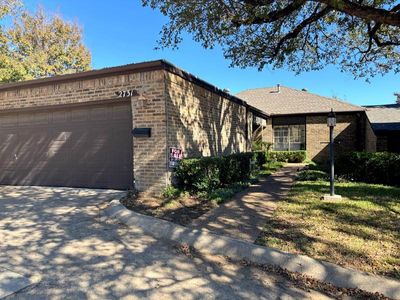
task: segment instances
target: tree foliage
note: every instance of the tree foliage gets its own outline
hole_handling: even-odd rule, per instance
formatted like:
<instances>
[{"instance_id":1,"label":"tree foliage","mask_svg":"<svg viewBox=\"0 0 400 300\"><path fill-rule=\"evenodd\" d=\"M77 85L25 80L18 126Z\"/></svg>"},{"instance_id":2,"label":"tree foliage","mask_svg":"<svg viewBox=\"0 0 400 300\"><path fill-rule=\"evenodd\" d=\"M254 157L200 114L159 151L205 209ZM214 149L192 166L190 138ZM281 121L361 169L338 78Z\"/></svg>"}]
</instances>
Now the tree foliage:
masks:
<instances>
[{"instance_id":1,"label":"tree foliage","mask_svg":"<svg viewBox=\"0 0 400 300\"><path fill-rule=\"evenodd\" d=\"M13 12L16 8L20 6L22 4L17 0L0 0L0 19L9 14Z\"/></svg>"},{"instance_id":2,"label":"tree foliage","mask_svg":"<svg viewBox=\"0 0 400 300\"><path fill-rule=\"evenodd\" d=\"M277 69L285 66L296 72L322 69L329 64L338 65L342 71L350 72L357 77L370 77L376 74L384 74L392 70L396 73L400 71L400 2L395 0L255 0L202 0L194 1L172 0L142 0L143 5L158 9L169 18L169 22L163 27L160 43L162 47L177 47L182 40L182 34L187 32L205 47L210 48L217 44L223 47L224 54L235 66L244 67L252 66L262 69L268 64Z\"/></svg>"},{"instance_id":3,"label":"tree foliage","mask_svg":"<svg viewBox=\"0 0 400 300\"><path fill-rule=\"evenodd\" d=\"M6 28L1 28L0 35L0 82L5 82L32 79L82 71L90 69L91 57L90 52L84 45L82 41L82 33L81 29L77 24L64 21L61 17L57 16L48 17L41 8L34 14L25 11L13 17L13 25ZM4 0L2 1L14 4L12 0ZM10 11L5 10L5 14Z\"/></svg>"}]
</instances>

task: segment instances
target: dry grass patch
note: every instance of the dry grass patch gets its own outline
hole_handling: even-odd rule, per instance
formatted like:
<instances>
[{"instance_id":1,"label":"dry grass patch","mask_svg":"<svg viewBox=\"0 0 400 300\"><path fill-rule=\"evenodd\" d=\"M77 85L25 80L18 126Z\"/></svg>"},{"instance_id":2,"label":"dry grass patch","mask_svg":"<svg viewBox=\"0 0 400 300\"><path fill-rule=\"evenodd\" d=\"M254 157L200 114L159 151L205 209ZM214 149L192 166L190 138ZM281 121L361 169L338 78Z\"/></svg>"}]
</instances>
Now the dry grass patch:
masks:
<instances>
[{"instance_id":1,"label":"dry grass patch","mask_svg":"<svg viewBox=\"0 0 400 300\"><path fill-rule=\"evenodd\" d=\"M329 182L306 182L297 182L286 200L280 202L274 216L266 225L263 232L258 239L256 243L280 249L289 252L303 254L319 259L368 272L400 279L400 188L360 183L338 183L335 191L343 197L343 201L331 202L320 201L320 197L329 190Z\"/></svg>"}]
</instances>

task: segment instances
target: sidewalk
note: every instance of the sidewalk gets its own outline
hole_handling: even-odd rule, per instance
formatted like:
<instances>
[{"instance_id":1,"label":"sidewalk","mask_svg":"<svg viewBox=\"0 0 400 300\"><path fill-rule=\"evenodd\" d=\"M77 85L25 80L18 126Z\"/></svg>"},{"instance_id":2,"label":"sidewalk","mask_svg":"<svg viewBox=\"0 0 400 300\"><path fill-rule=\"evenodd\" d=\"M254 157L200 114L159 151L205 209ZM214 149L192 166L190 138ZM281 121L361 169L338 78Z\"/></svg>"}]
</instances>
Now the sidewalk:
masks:
<instances>
[{"instance_id":1,"label":"sidewalk","mask_svg":"<svg viewBox=\"0 0 400 300\"><path fill-rule=\"evenodd\" d=\"M365 273L352 269L339 266L332 263L316 260L306 256L288 253L272 248L259 246L249 242L215 234L207 230L201 230L193 229L179 225L163 220L133 212L127 209L117 200L112 200L108 207L101 212L102 220L113 219L117 219L121 223L135 230L140 230L161 240L168 240L175 243L188 245L203 253L228 257L235 261L247 261L257 265L278 266L291 272L303 274L319 281L329 283L337 287L352 289L358 288L371 293L380 293L392 299L400 299L400 282L396 280Z\"/></svg>"},{"instance_id":2,"label":"sidewalk","mask_svg":"<svg viewBox=\"0 0 400 300\"><path fill-rule=\"evenodd\" d=\"M215 233L228 236L234 238L245 240L253 243L259 235L267 218L272 216L277 206L277 200L285 196L293 184L298 169L302 168L304 164L288 164L279 171L265 178L234 196L233 199L210 211L192 222L189 226L198 229L207 229Z\"/></svg>"}]
</instances>

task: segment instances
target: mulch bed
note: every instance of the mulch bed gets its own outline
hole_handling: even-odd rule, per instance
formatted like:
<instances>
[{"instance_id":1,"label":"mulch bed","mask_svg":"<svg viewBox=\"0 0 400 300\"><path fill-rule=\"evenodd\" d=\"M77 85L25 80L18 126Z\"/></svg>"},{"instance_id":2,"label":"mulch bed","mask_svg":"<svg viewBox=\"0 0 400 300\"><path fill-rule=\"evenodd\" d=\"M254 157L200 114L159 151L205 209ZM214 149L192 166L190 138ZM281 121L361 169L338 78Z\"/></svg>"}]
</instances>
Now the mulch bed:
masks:
<instances>
[{"instance_id":1,"label":"mulch bed","mask_svg":"<svg viewBox=\"0 0 400 300\"><path fill-rule=\"evenodd\" d=\"M127 208L133 211L162 219L181 225L185 226L191 223L195 219L217 206L211 201L192 196L183 196L177 199L144 198L140 198L134 191L129 191L126 196L119 201Z\"/></svg>"}]
</instances>

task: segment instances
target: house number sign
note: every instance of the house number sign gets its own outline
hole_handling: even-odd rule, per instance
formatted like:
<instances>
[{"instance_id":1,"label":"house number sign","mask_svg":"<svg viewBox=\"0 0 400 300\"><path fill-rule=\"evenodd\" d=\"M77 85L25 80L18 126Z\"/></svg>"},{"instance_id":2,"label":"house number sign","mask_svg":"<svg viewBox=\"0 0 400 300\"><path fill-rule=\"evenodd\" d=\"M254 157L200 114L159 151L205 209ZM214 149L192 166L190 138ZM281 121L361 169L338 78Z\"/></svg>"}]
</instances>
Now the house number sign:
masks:
<instances>
[{"instance_id":1,"label":"house number sign","mask_svg":"<svg viewBox=\"0 0 400 300\"><path fill-rule=\"evenodd\" d=\"M117 91L116 93L117 97L121 98L128 97L137 96L139 95L137 91L138 90L125 90L121 91Z\"/></svg>"}]
</instances>

